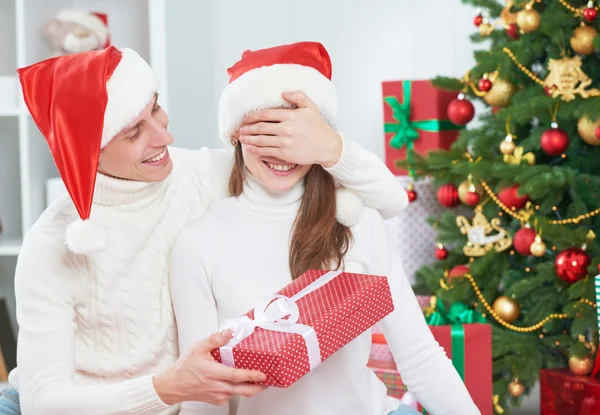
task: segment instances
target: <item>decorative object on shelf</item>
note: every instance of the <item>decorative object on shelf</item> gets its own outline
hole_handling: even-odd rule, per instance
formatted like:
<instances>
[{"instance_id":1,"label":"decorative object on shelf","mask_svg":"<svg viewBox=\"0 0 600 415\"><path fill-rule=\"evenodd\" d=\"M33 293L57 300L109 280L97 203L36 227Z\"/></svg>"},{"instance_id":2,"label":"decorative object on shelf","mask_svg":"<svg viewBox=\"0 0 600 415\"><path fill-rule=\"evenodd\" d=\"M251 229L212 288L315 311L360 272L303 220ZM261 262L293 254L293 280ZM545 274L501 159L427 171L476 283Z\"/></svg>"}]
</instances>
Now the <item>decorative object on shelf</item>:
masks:
<instances>
[{"instance_id":1,"label":"decorative object on shelf","mask_svg":"<svg viewBox=\"0 0 600 415\"><path fill-rule=\"evenodd\" d=\"M598 127L600 127L600 120L592 121L586 116L581 116L578 121L577 126L578 133L583 140L588 144L594 146L600 145L600 138L599 131Z\"/></svg>"},{"instance_id":2,"label":"decorative object on shelf","mask_svg":"<svg viewBox=\"0 0 600 415\"><path fill-rule=\"evenodd\" d=\"M575 29L571 38L570 39L570 44L573 50L577 53L581 55L588 55L593 54L595 50L594 41L598 34L597 30L595 28L586 25L582 22L580 26Z\"/></svg>"},{"instance_id":3,"label":"decorative object on shelf","mask_svg":"<svg viewBox=\"0 0 600 415\"><path fill-rule=\"evenodd\" d=\"M103 49L111 45L108 26L108 19L106 14L76 9L65 9L60 11L44 25L43 34L52 49L53 56L85 52Z\"/></svg>"},{"instance_id":4,"label":"decorative object on shelf","mask_svg":"<svg viewBox=\"0 0 600 415\"><path fill-rule=\"evenodd\" d=\"M518 319L520 315L520 307L516 301L508 296L503 295L496 298L496 299L493 303L492 307L497 316L498 316L504 321L508 323L512 323Z\"/></svg>"},{"instance_id":5,"label":"decorative object on shelf","mask_svg":"<svg viewBox=\"0 0 600 415\"><path fill-rule=\"evenodd\" d=\"M464 216L457 216L456 221L457 225L460 229L461 233L468 236L468 242L463 248L464 254L471 257L477 257L485 255L489 251L494 250L497 252L501 252L509 248L512 244L512 238L500 225L500 218L493 218L490 222L482 212L482 208L480 204L475 210L475 214L472 223ZM494 230L497 233L491 234Z\"/></svg>"}]
</instances>

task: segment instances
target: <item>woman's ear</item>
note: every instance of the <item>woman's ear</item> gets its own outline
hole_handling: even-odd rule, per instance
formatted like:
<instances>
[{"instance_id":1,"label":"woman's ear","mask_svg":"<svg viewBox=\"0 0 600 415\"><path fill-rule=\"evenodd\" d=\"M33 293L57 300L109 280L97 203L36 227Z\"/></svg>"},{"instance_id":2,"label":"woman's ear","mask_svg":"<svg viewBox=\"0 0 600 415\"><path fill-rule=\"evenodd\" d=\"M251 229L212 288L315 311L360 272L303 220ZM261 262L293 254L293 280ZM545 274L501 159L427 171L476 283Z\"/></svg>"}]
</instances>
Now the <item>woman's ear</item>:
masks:
<instances>
[{"instance_id":1,"label":"woman's ear","mask_svg":"<svg viewBox=\"0 0 600 415\"><path fill-rule=\"evenodd\" d=\"M349 227L354 225L359 222L362 217L364 209L364 204L361 198L355 193L343 187L336 188L336 218L338 222L345 226Z\"/></svg>"}]
</instances>

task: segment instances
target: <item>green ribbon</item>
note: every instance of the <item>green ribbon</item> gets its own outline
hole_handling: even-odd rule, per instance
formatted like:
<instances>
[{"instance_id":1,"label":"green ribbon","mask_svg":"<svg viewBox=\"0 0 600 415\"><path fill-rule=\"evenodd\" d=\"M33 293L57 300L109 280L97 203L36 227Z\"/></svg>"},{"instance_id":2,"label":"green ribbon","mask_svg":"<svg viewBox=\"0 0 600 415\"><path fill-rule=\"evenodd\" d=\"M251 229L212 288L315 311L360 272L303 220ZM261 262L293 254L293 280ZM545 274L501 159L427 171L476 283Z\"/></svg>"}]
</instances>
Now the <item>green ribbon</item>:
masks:
<instances>
[{"instance_id":1,"label":"green ribbon","mask_svg":"<svg viewBox=\"0 0 600 415\"><path fill-rule=\"evenodd\" d=\"M430 316L426 317L427 324L433 326L450 325L451 331L452 362L464 383L465 377L465 340L464 324L481 323L486 323L486 319L479 313L469 308L466 304L458 302L452 304L447 311L442 301L438 298L436 304L435 310ZM423 409L423 414L427 414L427 410Z\"/></svg>"},{"instance_id":2,"label":"green ribbon","mask_svg":"<svg viewBox=\"0 0 600 415\"><path fill-rule=\"evenodd\" d=\"M412 81L403 81L403 100L401 104L396 96L391 96L384 97L384 101L390 106L393 112L393 118L398 122L388 123L384 123L384 133L394 133L389 143L392 148L399 149L403 147L407 147L407 158L410 166L412 165L411 155L409 150L413 149L414 143L419 137L419 131L436 132L458 130L465 127L455 125L450 120L437 120L435 119L414 121L410 119L411 113L411 102L412 96L411 87ZM414 177L414 169L410 167L410 175Z\"/></svg>"}]
</instances>

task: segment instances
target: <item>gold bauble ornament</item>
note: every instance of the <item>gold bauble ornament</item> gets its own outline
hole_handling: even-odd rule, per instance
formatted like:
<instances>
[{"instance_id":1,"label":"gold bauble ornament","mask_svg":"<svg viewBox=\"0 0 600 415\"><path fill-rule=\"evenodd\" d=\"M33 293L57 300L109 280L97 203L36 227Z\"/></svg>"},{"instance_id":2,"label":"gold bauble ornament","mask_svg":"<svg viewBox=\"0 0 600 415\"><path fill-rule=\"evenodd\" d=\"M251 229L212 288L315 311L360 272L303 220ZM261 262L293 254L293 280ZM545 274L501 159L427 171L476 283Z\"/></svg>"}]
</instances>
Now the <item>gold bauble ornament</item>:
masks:
<instances>
[{"instance_id":1,"label":"gold bauble ornament","mask_svg":"<svg viewBox=\"0 0 600 415\"><path fill-rule=\"evenodd\" d=\"M512 136L508 135L507 136L502 142L500 146L500 150L503 155L511 155L514 153L516 146L512 137Z\"/></svg>"},{"instance_id":2,"label":"gold bauble ornament","mask_svg":"<svg viewBox=\"0 0 600 415\"><path fill-rule=\"evenodd\" d=\"M508 387L508 391L512 397L517 397L521 396L524 392L524 385L518 380L520 379L515 378L509 383Z\"/></svg>"},{"instance_id":3,"label":"gold bauble ornament","mask_svg":"<svg viewBox=\"0 0 600 415\"><path fill-rule=\"evenodd\" d=\"M546 251L546 246L544 242L542 240L540 235L536 235L534 242L531 244L530 249L531 254L536 257L541 257L545 255Z\"/></svg>"},{"instance_id":4,"label":"gold bauble ornament","mask_svg":"<svg viewBox=\"0 0 600 415\"><path fill-rule=\"evenodd\" d=\"M503 320L508 323L512 323L518 319L520 315L520 308L516 301L512 299L507 296L502 295L495 300L493 304L493 309L496 314Z\"/></svg>"},{"instance_id":5,"label":"gold bauble ornament","mask_svg":"<svg viewBox=\"0 0 600 415\"><path fill-rule=\"evenodd\" d=\"M583 55L588 55L594 53L595 49L594 40L598 33L593 27L587 26L582 24L573 31L573 35L570 40L571 48L577 53Z\"/></svg>"},{"instance_id":6,"label":"gold bauble ornament","mask_svg":"<svg viewBox=\"0 0 600 415\"><path fill-rule=\"evenodd\" d=\"M484 22L479 25L479 29L480 35L485 37L490 35L494 29L492 25L487 22Z\"/></svg>"},{"instance_id":7,"label":"gold bauble ornament","mask_svg":"<svg viewBox=\"0 0 600 415\"><path fill-rule=\"evenodd\" d=\"M578 121L577 125L578 133L583 140L587 143L593 146L597 146L600 145L600 139L596 135L596 130L600 125L600 120L592 122L587 116L582 116Z\"/></svg>"},{"instance_id":8,"label":"gold bauble ornament","mask_svg":"<svg viewBox=\"0 0 600 415\"><path fill-rule=\"evenodd\" d=\"M569 357L569 370L576 375L583 376L589 374L593 368L593 363L592 359L588 356L582 358L574 356Z\"/></svg>"},{"instance_id":9,"label":"gold bauble ornament","mask_svg":"<svg viewBox=\"0 0 600 415\"><path fill-rule=\"evenodd\" d=\"M525 9L518 12L516 22L522 34L523 33L529 33L533 32L538 29L540 24L541 20L540 14L534 9L531 6L527 6Z\"/></svg>"},{"instance_id":10,"label":"gold bauble ornament","mask_svg":"<svg viewBox=\"0 0 600 415\"><path fill-rule=\"evenodd\" d=\"M507 81L501 79L497 79L493 84L491 89L487 92L483 99L486 103L494 107L505 107L509 105L513 94L515 93L516 89L515 85Z\"/></svg>"},{"instance_id":11,"label":"gold bauble ornament","mask_svg":"<svg viewBox=\"0 0 600 415\"><path fill-rule=\"evenodd\" d=\"M471 188L471 185L468 180L464 180L466 181L461 182L458 188L458 193L460 201L464 204L467 204L466 200L466 196L470 191L474 191L476 193L480 196L482 196L483 192L483 188L479 185L473 185L474 188Z\"/></svg>"}]
</instances>

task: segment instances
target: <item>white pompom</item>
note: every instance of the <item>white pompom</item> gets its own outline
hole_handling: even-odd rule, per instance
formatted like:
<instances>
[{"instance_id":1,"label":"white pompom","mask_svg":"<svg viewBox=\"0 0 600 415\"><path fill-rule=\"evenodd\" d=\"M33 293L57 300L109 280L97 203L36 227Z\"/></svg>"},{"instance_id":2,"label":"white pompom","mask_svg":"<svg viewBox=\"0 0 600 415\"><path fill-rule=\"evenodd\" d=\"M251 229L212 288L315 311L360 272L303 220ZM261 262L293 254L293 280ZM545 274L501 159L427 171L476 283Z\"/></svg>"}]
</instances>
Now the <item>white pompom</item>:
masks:
<instances>
[{"instance_id":1,"label":"white pompom","mask_svg":"<svg viewBox=\"0 0 600 415\"><path fill-rule=\"evenodd\" d=\"M90 220L76 220L67 227L66 232L66 242L68 249L77 254L82 254L82 255L95 253L103 251L106 247L106 233L104 228L100 224Z\"/></svg>"},{"instance_id":2,"label":"white pompom","mask_svg":"<svg viewBox=\"0 0 600 415\"><path fill-rule=\"evenodd\" d=\"M408 392L405 392L400 400L401 405L405 405L411 408L411 409L418 410L418 402L415 395L410 392L406 391Z\"/></svg>"},{"instance_id":3,"label":"white pompom","mask_svg":"<svg viewBox=\"0 0 600 415\"><path fill-rule=\"evenodd\" d=\"M343 225L350 227L359 222L362 217L364 208L364 204L361 198L355 193L345 188L341 187L336 190L336 220Z\"/></svg>"}]
</instances>

